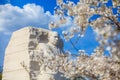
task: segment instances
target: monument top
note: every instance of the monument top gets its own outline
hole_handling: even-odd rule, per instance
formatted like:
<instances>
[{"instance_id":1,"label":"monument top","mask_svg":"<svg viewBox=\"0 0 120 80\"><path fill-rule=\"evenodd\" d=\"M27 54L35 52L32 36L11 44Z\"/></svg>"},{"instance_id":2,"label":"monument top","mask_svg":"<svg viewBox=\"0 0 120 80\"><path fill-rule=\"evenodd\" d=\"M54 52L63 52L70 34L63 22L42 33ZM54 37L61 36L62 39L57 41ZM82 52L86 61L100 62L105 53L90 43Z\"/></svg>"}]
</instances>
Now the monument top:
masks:
<instances>
[{"instance_id":1,"label":"monument top","mask_svg":"<svg viewBox=\"0 0 120 80\"><path fill-rule=\"evenodd\" d=\"M14 32L13 33L10 40L8 45L6 49L5 56L3 72L3 80L50 80L47 78L53 78L56 76L52 74L53 71L49 70L48 71L44 71L40 65L40 63L39 63L42 58L41 56L44 56L48 58L51 57L55 57L53 56L58 55L62 53L63 53L63 42L61 38L60 37L57 32L48 30L46 29L39 28L33 27L27 27L23 28ZM65 80L60 78L62 77L59 77L59 79L58 78L54 80L63 80ZM51 73L51 74L47 74L50 73ZM41 71L41 75L40 73Z\"/></svg>"}]
</instances>

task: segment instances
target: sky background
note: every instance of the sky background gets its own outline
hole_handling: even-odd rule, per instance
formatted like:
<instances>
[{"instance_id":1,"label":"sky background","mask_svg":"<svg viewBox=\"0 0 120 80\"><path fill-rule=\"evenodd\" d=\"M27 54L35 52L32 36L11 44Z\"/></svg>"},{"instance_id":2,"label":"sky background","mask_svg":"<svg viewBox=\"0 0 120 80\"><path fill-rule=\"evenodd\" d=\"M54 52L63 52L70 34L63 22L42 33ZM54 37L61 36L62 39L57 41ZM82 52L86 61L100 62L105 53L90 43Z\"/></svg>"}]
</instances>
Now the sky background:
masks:
<instances>
[{"instance_id":1,"label":"sky background","mask_svg":"<svg viewBox=\"0 0 120 80\"><path fill-rule=\"evenodd\" d=\"M3 66L4 59L5 49L7 46L11 36L12 32L16 31L17 30L27 26L31 26L43 28L47 29L48 28L48 24L52 21L57 20L57 18L53 15L54 11L54 7L56 6L56 0L0 0L0 66ZM91 54L96 46L98 46L98 42L95 39L95 34L91 28L89 26L85 33L85 36L79 40L78 45L75 46L79 49L85 49L88 54ZM68 17L68 23L66 23L63 27L55 29L58 33L59 31L60 36L63 37L61 33L63 32L61 31L68 29L72 24L71 19L70 21ZM69 48L72 53L76 54L76 52L73 48L71 49L72 46L71 46L70 42L65 42L64 40L64 50L69 50ZM70 0L73 1L76 3L80 0ZM72 40L73 42L75 38L73 38ZM1 68L2 70L2 67Z\"/></svg>"}]
</instances>

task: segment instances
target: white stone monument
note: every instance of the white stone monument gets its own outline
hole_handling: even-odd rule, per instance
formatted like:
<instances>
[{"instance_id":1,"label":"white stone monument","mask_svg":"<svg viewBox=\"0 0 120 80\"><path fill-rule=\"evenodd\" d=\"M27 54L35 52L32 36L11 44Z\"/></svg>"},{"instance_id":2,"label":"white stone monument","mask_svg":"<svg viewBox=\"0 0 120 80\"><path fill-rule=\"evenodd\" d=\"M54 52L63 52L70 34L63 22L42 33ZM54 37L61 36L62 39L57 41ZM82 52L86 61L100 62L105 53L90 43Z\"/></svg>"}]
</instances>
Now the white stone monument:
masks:
<instances>
[{"instance_id":1,"label":"white stone monument","mask_svg":"<svg viewBox=\"0 0 120 80\"><path fill-rule=\"evenodd\" d=\"M52 71L50 70L46 70L48 71L41 70L41 68L38 61L39 60L41 56L39 55L43 55L49 58L49 57L53 57L51 56L62 54L63 50L63 42L60 38L58 34L55 32L54 32L47 30L39 28L27 27L14 32L13 33L10 40L5 52L4 64L3 71L3 76L2 80L52 80L63 80L66 78L61 77L59 73L52 73ZM41 71L41 75L40 73ZM48 49L49 48L51 49Z\"/></svg>"}]
</instances>

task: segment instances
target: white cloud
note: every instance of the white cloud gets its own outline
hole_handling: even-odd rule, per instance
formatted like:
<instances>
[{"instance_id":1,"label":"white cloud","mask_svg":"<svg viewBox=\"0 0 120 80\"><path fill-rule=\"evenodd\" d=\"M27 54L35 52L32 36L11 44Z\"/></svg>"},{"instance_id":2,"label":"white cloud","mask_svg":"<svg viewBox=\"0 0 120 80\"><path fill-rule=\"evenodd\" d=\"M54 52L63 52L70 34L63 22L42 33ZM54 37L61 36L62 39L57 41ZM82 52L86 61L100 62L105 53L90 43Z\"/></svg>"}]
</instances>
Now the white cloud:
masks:
<instances>
[{"instance_id":1,"label":"white cloud","mask_svg":"<svg viewBox=\"0 0 120 80\"><path fill-rule=\"evenodd\" d=\"M58 21L58 17L55 16L50 13L49 11L45 12L43 8L41 6L33 4L27 4L22 7L24 8L17 7L19 6L14 6L10 4L6 4L4 5L0 5L0 32L4 32L4 34L8 34L14 31L23 27L29 26L40 27L44 28L48 28L48 24L52 21ZM65 29L65 25L67 27L71 25L72 25L71 19L68 16L67 20L68 22L64 25L60 26L62 27L61 29L63 29L64 26Z\"/></svg>"},{"instance_id":2,"label":"white cloud","mask_svg":"<svg viewBox=\"0 0 120 80\"><path fill-rule=\"evenodd\" d=\"M0 5L0 31L5 32L13 31L26 26L31 26L42 27L47 28L48 24L54 17L55 16L51 15L51 13L47 11L48 12L44 12L44 9L41 7L34 4L28 4L24 6L22 7L24 8L22 8L15 6L9 5L11 4L8 4L4 5Z\"/></svg>"}]
</instances>

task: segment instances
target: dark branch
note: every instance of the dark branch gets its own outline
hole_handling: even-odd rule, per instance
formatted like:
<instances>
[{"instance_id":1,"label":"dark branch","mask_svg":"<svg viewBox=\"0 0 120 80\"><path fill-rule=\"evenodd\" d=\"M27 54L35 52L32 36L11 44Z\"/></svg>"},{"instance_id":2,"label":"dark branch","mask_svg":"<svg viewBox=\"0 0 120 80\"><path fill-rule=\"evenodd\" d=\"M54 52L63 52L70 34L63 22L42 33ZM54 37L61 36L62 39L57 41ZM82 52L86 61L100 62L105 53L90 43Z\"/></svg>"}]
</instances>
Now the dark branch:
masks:
<instances>
[{"instance_id":1,"label":"dark branch","mask_svg":"<svg viewBox=\"0 0 120 80\"><path fill-rule=\"evenodd\" d=\"M109 17L105 16L106 18L110 20L116 25L119 30L120 28L120 23L113 19Z\"/></svg>"},{"instance_id":2,"label":"dark branch","mask_svg":"<svg viewBox=\"0 0 120 80\"><path fill-rule=\"evenodd\" d=\"M71 39L70 42L75 50L78 52L79 49L77 49Z\"/></svg>"}]
</instances>

